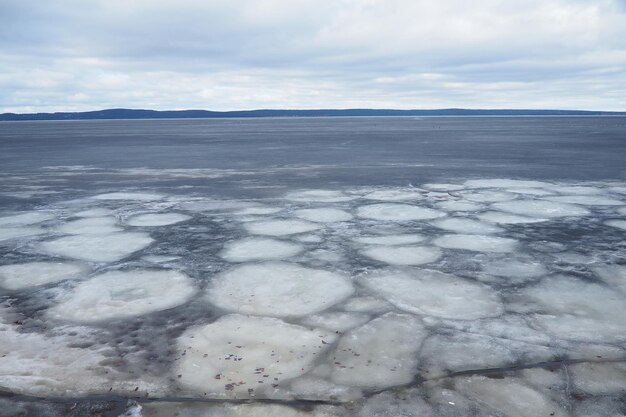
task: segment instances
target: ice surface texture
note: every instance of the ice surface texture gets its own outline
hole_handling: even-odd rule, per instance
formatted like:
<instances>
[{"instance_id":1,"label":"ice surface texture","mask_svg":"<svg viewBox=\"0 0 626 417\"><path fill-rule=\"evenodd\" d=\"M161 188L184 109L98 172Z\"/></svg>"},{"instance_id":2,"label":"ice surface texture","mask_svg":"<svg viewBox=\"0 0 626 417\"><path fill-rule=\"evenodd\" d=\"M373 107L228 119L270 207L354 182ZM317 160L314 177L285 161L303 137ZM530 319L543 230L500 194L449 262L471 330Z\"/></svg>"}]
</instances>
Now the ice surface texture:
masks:
<instances>
[{"instance_id":1,"label":"ice surface texture","mask_svg":"<svg viewBox=\"0 0 626 417\"><path fill-rule=\"evenodd\" d=\"M128 406L125 415L238 416L246 415L325 416L572 416L621 415L626 379L626 273L624 239L626 196L624 183L566 183L508 179L462 179L407 186L295 190L274 188L267 195L247 183L261 198L213 195L200 188L191 195L136 187L129 191L104 188L87 195L72 189L69 197L34 210L28 205L0 215L0 248L5 252L0 267L0 385L5 391L30 395L75 397L105 394L169 399L167 403L150 401ZM268 400L249 404L228 403L220 400ZM177 403L176 398L203 401Z\"/></svg>"}]
</instances>

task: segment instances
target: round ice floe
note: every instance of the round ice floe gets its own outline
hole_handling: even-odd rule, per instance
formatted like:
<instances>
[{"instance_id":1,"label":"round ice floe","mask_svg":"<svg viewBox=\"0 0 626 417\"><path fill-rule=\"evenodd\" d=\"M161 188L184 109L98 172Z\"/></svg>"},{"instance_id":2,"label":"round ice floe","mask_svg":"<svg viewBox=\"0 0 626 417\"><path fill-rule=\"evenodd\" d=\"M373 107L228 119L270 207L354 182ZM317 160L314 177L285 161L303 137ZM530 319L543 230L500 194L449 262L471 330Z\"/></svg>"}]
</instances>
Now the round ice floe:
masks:
<instances>
[{"instance_id":1,"label":"round ice floe","mask_svg":"<svg viewBox=\"0 0 626 417\"><path fill-rule=\"evenodd\" d=\"M122 229L115 226L117 220L113 217L91 217L68 222L59 226L56 230L61 233L68 234L104 234L122 231Z\"/></svg>"},{"instance_id":2,"label":"round ice floe","mask_svg":"<svg viewBox=\"0 0 626 417\"><path fill-rule=\"evenodd\" d=\"M112 319L126 318L163 310L175 307L186 302L196 291L190 279L185 275L179 272L170 270L130 270L107 272L92 278L77 285L72 292L61 297L57 305L48 310L48 314L51 318L81 322L95 322Z\"/></svg>"},{"instance_id":3,"label":"round ice floe","mask_svg":"<svg viewBox=\"0 0 626 417\"><path fill-rule=\"evenodd\" d=\"M497 179L482 179L480 180L469 180L464 183L465 187L476 188L540 188L552 186L552 184L544 182L528 180Z\"/></svg>"},{"instance_id":4,"label":"round ice floe","mask_svg":"<svg viewBox=\"0 0 626 417\"><path fill-rule=\"evenodd\" d=\"M383 300L373 297L367 296L362 297L354 297L347 300L342 306L345 311L356 312L360 312L379 313L391 310L392 306L387 302Z\"/></svg>"},{"instance_id":5,"label":"round ice floe","mask_svg":"<svg viewBox=\"0 0 626 417\"><path fill-rule=\"evenodd\" d=\"M16 290L60 281L64 280L77 278L86 271L85 268L75 264L67 263L41 262L34 262L22 264L13 264L0 266L0 287L12 290Z\"/></svg>"},{"instance_id":6,"label":"round ice floe","mask_svg":"<svg viewBox=\"0 0 626 417\"><path fill-rule=\"evenodd\" d=\"M607 225L616 228L624 230L626 230L626 220L609 220L604 223Z\"/></svg>"},{"instance_id":7,"label":"round ice floe","mask_svg":"<svg viewBox=\"0 0 626 417\"><path fill-rule=\"evenodd\" d=\"M414 313L445 318L467 320L501 315L503 306L496 292L484 285L473 283L450 274L446 274L436 271L421 269L409 269L398 271L385 271L361 277L361 282L399 308Z\"/></svg>"},{"instance_id":8,"label":"round ice floe","mask_svg":"<svg viewBox=\"0 0 626 417\"><path fill-rule=\"evenodd\" d=\"M245 216L250 216L265 215L274 214L279 212L284 209L277 207L269 207L259 206L257 207L251 207L245 208L235 213L235 214Z\"/></svg>"},{"instance_id":9,"label":"round ice floe","mask_svg":"<svg viewBox=\"0 0 626 417\"><path fill-rule=\"evenodd\" d=\"M302 324L313 327L323 328L334 331L342 332L363 324L369 321L370 316L366 314L353 312L331 312L327 313L322 313L305 317L302 321Z\"/></svg>"},{"instance_id":10,"label":"round ice floe","mask_svg":"<svg viewBox=\"0 0 626 417\"><path fill-rule=\"evenodd\" d=\"M405 234L401 235L372 236L365 236L357 237L353 239L355 242L364 244L381 245L387 246L400 245L404 245L409 244L418 243L426 239L424 236L416 234Z\"/></svg>"},{"instance_id":11,"label":"round ice floe","mask_svg":"<svg viewBox=\"0 0 626 417\"><path fill-rule=\"evenodd\" d=\"M0 217L0 226L16 226L29 225L43 222L54 218L55 216L53 214L45 212L27 212L9 216Z\"/></svg>"},{"instance_id":12,"label":"round ice floe","mask_svg":"<svg viewBox=\"0 0 626 417\"><path fill-rule=\"evenodd\" d=\"M440 183L426 183L428 184L423 184L423 187L434 190L441 191L454 191L461 190L465 188L463 185L454 184Z\"/></svg>"},{"instance_id":13,"label":"round ice floe","mask_svg":"<svg viewBox=\"0 0 626 417\"><path fill-rule=\"evenodd\" d=\"M357 209L357 215L363 218L386 221L407 221L432 219L445 216L445 213L432 209L405 204L381 203L382 204L377 204L362 206Z\"/></svg>"},{"instance_id":14,"label":"round ice floe","mask_svg":"<svg viewBox=\"0 0 626 417\"><path fill-rule=\"evenodd\" d=\"M417 366L417 353L427 332L418 318L410 315L389 313L347 333L341 338L336 349L332 354L333 360L332 381L344 385L373 389L379 389L409 383L415 375Z\"/></svg>"},{"instance_id":15,"label":"round ice floe","mask_svg":"<svg viewBox=\"0 0 626 417\"><path fill-rule=\"evenodd\" d=\"M293 264L274 262L267 263L243 265L230 270L215 277L207 290L207 300L213 304L226 310L246 314L277 316L300 316L324 310L351 295L354 290L348 278L342 275L322 270L307 268Z\"/></svg>"},{"instance_id":16,"label":"round ice floe","mask_svg":"<svg viewBox=\"0 0 626 417\"><path fill-rule=\"evenodd\" d=\"M546 200L563 203L567 203L584 205L597 206L619 206L625 204L622 201L606 197L596 196L572 195L565 195L559 196L545 197L545 201Z\"/></svg>"},{"instance_id":17,"label":"round ice floe","mask_svg":"<svg viewBox=\"0 0 626 417\"><path fill-rule=\"evenodd\" d=\"M367 194L363 196L363 198L372 200L391 201L402 201L418 199L422 197L422 196L418 191L410 189L389 189L387 190L378 190Z\"/></svg>"},{"instance_id":18,"label":"round ice floe","mask_svg":"<svg viewBox=\"0 0 626 417\"><path fill-rule=\"evenodd\" d=\"M36 227L2 227L0 230L0 241L2 241L17 238L28 237L43 234L44 230L40 228Z\"/></svg>"},{"instance_id":19,"label":"round ice floe","mask_svg":"<svg viewBox=\"0 0 626 417\"><path fill-rule=\"evenodd\" d=\"M485 252L502 253L511 252L515 250L517 246L517 241L513 239L507 238L479 235L459 234L454 234L450 235L444 235L433 240L433 243L438 246L443 248L467 250L479 252Z\"/></svg>"},{"instance_id":20,"label":"round ice floe","mask_svg":"<svg viewBox=\"0 0 626 417\"><path fill-rule=\"evenodd\" d=\"M246 223L244 226L249 233L260 235L281 236L309 232L321 228L321 226L317 224L305 221L297 220L270 220L268 221L262 221Z\"/></svg>"},{"instance_id":21,"label":"round ice floe","mask_svg":"<svg viewBox=\"0 0 626 417\"><path fill-rule=\"evenodd\" d=\"M272 385L277 385L301 375L312 369L314 360L337 338L333 333L317 329L312 330L299 326L286 323L278 319L232 315L227 315L208 325L188 329L178 340L178 349L182 355L174 372L179 376L177 380L182 387L215 398L226 397L249 398L271 398L274 389Z\"/></svg>"},{"instance_id":22,"label":"round ice floe","mask_svg":"<svg viewBox=\"0 0 626 417\"><path fill-rule=\"evenodd\" d=\"M94 208L88 209L75 213L74 216L79 217L104 217L109 216L113 214L113 211L105 208L101 208L98 207Z\"/></svg>"},{"instance_id":23,"label":"round ice floe","mask_svg":"<svg viewBox=\"0 0 626 417\"><path fill-rule=\"evenodd\" d=\"M243 210L258 206L258 203L253 202L234 200L221 200L202 199L198 200L185 201L179 204L182 209L196 212L209 211L213 214L217 213L230 212L234 210Z\"/></svg>"},{"instance_id":24,"label":"round ice floe","mask_svg":"<svg viewBox=\"0 0 626 417\"><path fill-rule=\"evenodd\" d=\"M500 378L490 378L483 376L455 377L455 387L462 393L477 400L503 415L511 417L543 416L564 417L569 415L565 407L554 402L547 396L527 386L519 379L510 377Z\"/></svg>"},{"instance_id":25,"label":"round ice floe","mask_svg":"<svg viewBox=\"0 0 626 417\"><path fill-rule=\"evenodd\" d=\"M131 226L162 226L174 224L182 222L190 219L191 217L183 214L177 213L155 213L153 214L145 214L134 216L127 220L127 224Z\"/></svg>"},{"instance_id":26,"label":"round ice floe","mask_svg":"<svg viewBox=\"0 0 626 417\"><path fill-rule=\"evenodd\" d=\"M124 258L131 254L144 248L151 244L153 240L150 236L144 233L131 233L119 232L110 234L96 235L81 235L69 236L41 243L41 247L46 251L52 254L89 261L98 262L113 262Z\"/></svg>"},{"instance_id":27,"label":"round ice floe","mask_svg":"<svg viewBox=\"0 0 626 417\"><path fill-rule=\"evenodd\" d=\"M468 200L476 202L500 202L512 200L516 198L516 195L511 193L498 191L478 191L476 192L466 192L462 194L461 193L462 197Z\"/></svg>"},{"instance_id":28,"label":"round ice floe","mask_svg":"<svg viewBox=\"0 0 626 417\"><path fill-rule=\"evenodd\" d=\"M243 262L265 260L279 260L294 256L301 252L303 249L302 245L287 242L274 239L264 238L250 238L231 242L226 244L224 249L219 256L230 262Z\"/></svg>"},{"instance_id":29,"label":"round ice floe","mask_svg":"<svg viewBox=\"0 0 626 417\"><path fill-rule=\"evenodd\" d=\"M604 191L600 188L589 186L574 186L556 185L547 188L549 188L562 194L587 195L591 195L602 194Z\"/></svg>"},{"instance_id":30,"label":"round ice floe","mask_svg":"<svg viewBox=\"0 0 626 417\"><path fill-rule=\"evenodd\" d=\"M323 223L330 222L342 222L351 220L353 217L351 214L343 210L331 208L316 208L314 209L304 209L295 211L294 214L297 217L314 222L319 222Z\"/></svg>"},{"instance_id":31,"label":"round ice floe","mask_svg":"<svg viewBox=\"0 0 626 417\"><path fill-rule=\"evenodd\" d=\"M481 209L482 207L481 205L473 202L462 201L456 200L450 200L448 201L442 201L436 204L438 207L444 210L449 211L476 211Z\"/></svg>"},{"instance_id":32,"label":"round ice floe","mask_svg":"<svg viewBox=\"0 0 626 417\"><path fill-rule=\"evenodd\" d=\"M539 196L545 196L555 194L552 192L547 190L534 188L512 188L506 190L507 192L526 195Z\"/></svg>"},{"instance_id":33,"label":"round ice floe","mask_svg":"<svg viewBox=\"0 0 626 417\"><path fill-rule=\"evenodd\" d=\"M478 215L477 217L481 220L501 224L520 224L535 223L540 222L547 221L547 219L522 216L506 213L494 211L490 211Z\"/></svg>"},{"instance_id":34,"label":"round ice floe","mask_svg":"<svg viewBox=\"0 0 626 417\"><path fill-rule=\"evenodd\" d=\"M590 283L571 277L558 276L547 279L534 286L523 289L520 293L520 301L526 306L539 312L534 318L535 323L560 338L599 342L604 341L626 340L626 305L623 294L594 283Z\"/></svg>"},{"instance_id":35,"label":"round ice floe","mask_svg":"<svg viewBox=\"0 0 626 417\"><path fill-rule=\"evenodd\" d=\"M409 246L380 246L366 249L362 251L363 255L375 260L392 265L419 265L434 262L441 257L441 250L433 247Z\"/></svg>"},{"instance_id":36,"label":"round ice floe","mask_svg":"<svg viewBox=\"0 0 626 417\"><path fill-rule=\"evenodd\" d=\"M435 221L432 224L436 227L446 230L458 233L471 234L485 234L498 233L503 231L503 229L493 225L469 219L454 217L452 218L448 218Z\"/></svg>"},{"instance_id":37,"label":"round ice floe","mask_svg":"<svg viewBox=\"0 0 626 417\"><path fill-rule=\"evenodd\" d=\"M287 194L285 198L289 200L301 202L343 202L352 200L357 197L347 195L339 191L327 190L306 190L304 191L292 192Z\"/></svg>"},{"instance_id":38,"label":"round ice floe","mask_svg":"<svg viewBox=\"0 0 626 417\"><path fill-rule=\"evenodd\" d=\"M590 213L587 209L572 204L535 200L522 200L518 201L513 201L496 203L491 206L495 209L520 215L539 218L551 218L571 216L583 216Z\"/></svg>"},{"instance_id":39,"label":"round ice floe","mask_svg":"<svg viewBox=\"0 0 626 417\"><path fill-rule=\"evenodd\" d=\"M98 195L92 197L93 199L102 200L125 200L146 201L150 201L162 199L163 197L162 195L147 193L125 192L115 192L111 193L107 193Z\"/></svg>"},{"instance_id":40,"label":"round ice floe","mask_svg":"<svg viewBox=\"0 0 626 417\"><path fill-rule=\"evenodd\" d=\"M504 278L504 281L513 284L522 283L547 274L548 270L541 263L530 260L526 261L521 261L513 259L504 259L491 262L484 265L484 272L490 275L493 275Z\"/></svg>"}]
</instances>

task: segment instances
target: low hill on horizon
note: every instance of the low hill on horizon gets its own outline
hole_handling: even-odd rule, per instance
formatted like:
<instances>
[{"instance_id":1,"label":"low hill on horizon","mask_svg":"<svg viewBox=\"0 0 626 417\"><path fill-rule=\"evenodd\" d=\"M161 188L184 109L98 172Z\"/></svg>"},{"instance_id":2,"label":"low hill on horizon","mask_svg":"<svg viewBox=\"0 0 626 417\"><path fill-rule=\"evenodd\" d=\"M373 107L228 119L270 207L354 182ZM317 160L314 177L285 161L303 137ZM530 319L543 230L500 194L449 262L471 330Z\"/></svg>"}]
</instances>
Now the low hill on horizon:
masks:
<instances>
[{"instance_id":1,"label":"low hill on horizon","mask_svg":"<svg viewBox=\"0 0 626 417\"><path fill-rule=\"evenodd\" d=\"M6 113L0 114L0 121L68 120L153 119L180 119L203 118L252 118L275 117L364 117L387 116L626 116L626 112L593 111L579 110L553 110L507 109L463 109L457 108L422 110L366 109L324 109L302 110L282 110L268 109L233 111L183 110L162 111L141 109L129 109L120 108L93 111L77 112L33 113L26 114Z\"/></svg>"}]
</instances>

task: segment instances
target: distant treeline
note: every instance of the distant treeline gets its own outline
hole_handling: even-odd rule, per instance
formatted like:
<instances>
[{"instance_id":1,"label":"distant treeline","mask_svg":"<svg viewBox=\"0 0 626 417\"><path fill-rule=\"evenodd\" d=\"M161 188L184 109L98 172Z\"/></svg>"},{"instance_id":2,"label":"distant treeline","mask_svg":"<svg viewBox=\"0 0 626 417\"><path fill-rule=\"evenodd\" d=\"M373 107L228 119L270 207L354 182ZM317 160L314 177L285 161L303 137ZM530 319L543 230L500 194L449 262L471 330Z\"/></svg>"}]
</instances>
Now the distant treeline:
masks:
<instances>
[{"instance_id":1,"label":"distant treeline","mask_svg":"<svg viewBox=\"0 0 626 417\"><path fill-rule=\"evenodd\" d=\"M220 111L194 110L164 111L133 109L111 109L83 112L63 112L22 114L8 113L0 114L0 121L66 120L93 120L116 119L178 119L201 118L249 118L272 117L361 117L384 116L626 116L626 112L614 112L571 110L520 110L500 109L496 110L480 109L452 109L416 110L367 109L327 109L305 110L276 110Z\"/></svg>"}]
</instances>

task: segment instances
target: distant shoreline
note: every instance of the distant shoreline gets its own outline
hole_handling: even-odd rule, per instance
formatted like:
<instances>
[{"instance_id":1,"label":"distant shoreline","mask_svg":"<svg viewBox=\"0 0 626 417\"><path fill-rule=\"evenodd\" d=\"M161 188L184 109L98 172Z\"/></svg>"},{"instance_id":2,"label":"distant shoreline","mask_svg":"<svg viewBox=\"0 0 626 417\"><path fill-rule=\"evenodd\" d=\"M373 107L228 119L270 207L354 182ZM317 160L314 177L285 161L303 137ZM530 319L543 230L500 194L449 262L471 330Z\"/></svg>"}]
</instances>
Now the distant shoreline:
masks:
<instances>
[{"instance_id":1,"label":"distant shoreline","mask_svg":"<svg viewBox=\"0 0 626 417\"><path fill-rule=\"evenodd\" d=\"M137 109L107 109L98 111L76 112L35 113L25 114L8 113L0 114L0 121L59 121L82 120L126 120L175 119L229 119L252 118L295 118L318 117L480 117L537 117L546 116L551 117L574 116L626 116L626 112L571 110L487 109L448 109L414 110L372 109L328 109L306 110L274 110L218 111L196 110L161 111Z\"/></svg>"}]
</instances>

